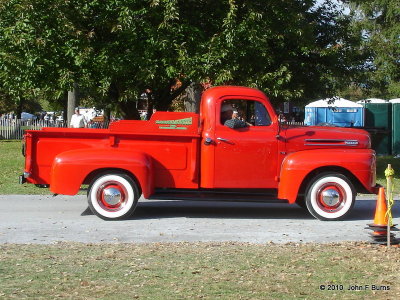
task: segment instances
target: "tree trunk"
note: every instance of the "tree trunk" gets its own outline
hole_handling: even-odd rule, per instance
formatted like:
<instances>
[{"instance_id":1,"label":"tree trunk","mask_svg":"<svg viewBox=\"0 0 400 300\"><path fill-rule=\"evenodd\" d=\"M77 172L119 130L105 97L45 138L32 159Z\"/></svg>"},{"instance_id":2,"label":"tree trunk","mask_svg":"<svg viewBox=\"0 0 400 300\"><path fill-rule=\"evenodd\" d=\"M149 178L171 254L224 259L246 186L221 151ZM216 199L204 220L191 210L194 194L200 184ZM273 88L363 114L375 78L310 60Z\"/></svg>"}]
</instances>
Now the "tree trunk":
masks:
<instances>
[{"instance_id":1,"label":"tree trunk","mask_svg":"<svg viewBox=\"0 0 400 300\"><path fill-rule=\"evenodd\" d=\"M184 102L185 110L187 112L192 112L199 113L200 109L200 104L201 96L203 91L203 87L199 83L195 82L192 82L186 89L187 98L186 98Z\"/></svg>"},{"instance_id":2,"label":"tree trunk","mask_svg":"<svg viewBox=\"0 0 400 300\"><path fill-rule=\"evenodd\" d=\"M24 98L20 98L20 99L17 106L16 111L16 113L15 118L18 119L22 119L22 115L23 105L25 101L25 99Z\"/></svg>"},{"instance_id":3,"label":"tree trunk","mask_svg":"<svg viewBox=\"0 0 400 300\"><path fill-rule=\"evenodd\" d=\"M66 127L68 127L69 123L67 122L68 110L68 92L65 92L62 97L62 105L63 109L62 114L63 121Z\"/></svg>"},{"instance_id":4,"label":"tree trunk","mask_svg":"<svg viewBox=\"0 0 400 300\"><path fill-rule=\"evenodd\" d=\"M151 117L153 113L154 105L154 96L151 90L150 89L146 89L147 103L147 109L146 116L146 120L150 120Z\"/></svg>"},{"instance_id":5,"label":"tree trunk","mask_svg":"<svg viewBox=\"0 0 400 300\"><path fill-rule=\"evenodd\" d=\"M78 84L75 82L73 85L73 89L72 91L68 91L68 101L67 108L68 106L67 117L67 127L70 124L72 116L74 113L75 107L77 106L78 100Z\"/></svg>"},{"instance_id":6,"label":"tree trunk","mask_svg":"<svg viewBox=\"0 0 400 300\"><path fill-rule=\"evenodd\" d=\"M168 111L171 105L173 100L184 92L186 88L190 85L191 82L183 82L181 86L175 90L171 91L171 88L176 80L172 80L169 85L164 88L157 91L153 97L155 105L157 110L164 111Z\"/></svg>"},{"instance_id":7,"label":"tree trunk","mask_svg":"<svg viewBox=\"0 0 400 300\"><path fill-rule=\"evenodd\" d=\"M126 102L119 102L118 104L121 114L122 118L128 120L140 120L140 116L138 111L136 105L135 101L128 101Z\"/></svg>"},{"instance_id":8,"label":"tree trunk","mask_svg":"<svg viewBox=\"0 0 400 300\"><path fill-rule=\"evenodd\" d=\"M111 102L111 104L118 107L120 111L123 118L123 119L130 120L140 120L140 116L138 111L136 105L135 101L130 100L132 101L121 102L119 101L120 95L121 94L117 85L118 84L112 83L110 86L109 91L109 95Z\"/></svg>"},{"instance_id":9,"label":"tree trunk","mask_svg":"<svg viewBox=\"0 0 400 300\"><path fill-rule=\"evenodd\" d=\"M105 120L106 121L110 121L111 119L111 109L109 107L105 107L107 108L104 108L104 112L103 116Z\"/></svg>"}]
</instances>

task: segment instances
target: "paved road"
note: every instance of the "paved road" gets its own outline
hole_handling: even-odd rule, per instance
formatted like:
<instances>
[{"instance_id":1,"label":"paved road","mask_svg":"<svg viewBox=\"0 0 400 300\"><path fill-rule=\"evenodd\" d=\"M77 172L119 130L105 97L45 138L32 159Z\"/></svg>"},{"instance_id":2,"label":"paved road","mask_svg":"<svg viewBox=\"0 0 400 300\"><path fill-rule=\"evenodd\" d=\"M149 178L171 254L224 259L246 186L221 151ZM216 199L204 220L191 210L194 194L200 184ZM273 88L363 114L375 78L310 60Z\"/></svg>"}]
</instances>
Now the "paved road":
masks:
<instances>
[{"instance_id":1,"label":"paved road","mask_svg":"<svg viewBox=\"0 0 400 300\"><path fill-rule=\"evenodd\" d=\"M152 201L141 200L132 219L123 221L104 221L89 212L85 196L60 196L0 195L0 243L38 243L43 244L61 241L69 241L93 243L112 242L165 242L188 241L234 241L258 243L313 242L362 241L369 240L368 231L364 229L367 223L372 223L376 201L370 201L375 198L358 198L352 214L348 220L332 222L322 222L311 217L307 212L296 205L276 204L208 202ZM394 208L395 224L400 222L400 206L397 201Z\"/></svg>"}]
</instances>

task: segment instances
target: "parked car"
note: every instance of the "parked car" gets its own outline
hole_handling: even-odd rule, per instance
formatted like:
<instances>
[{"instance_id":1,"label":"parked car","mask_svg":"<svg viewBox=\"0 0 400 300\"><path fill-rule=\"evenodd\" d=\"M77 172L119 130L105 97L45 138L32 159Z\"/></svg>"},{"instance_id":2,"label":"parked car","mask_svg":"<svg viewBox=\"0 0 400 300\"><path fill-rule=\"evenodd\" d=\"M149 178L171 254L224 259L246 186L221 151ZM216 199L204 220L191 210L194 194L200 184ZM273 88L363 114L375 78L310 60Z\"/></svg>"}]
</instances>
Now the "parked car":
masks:
<instances>
[{"instance_id":1,"label":"parked car","mask_svg":"<svg viewBox=\"0 0 400 300\"><path fill-rule=\"evenodd\" d=\"M24 121L31 120L35 120L38 118L34 115L26 112L22 112L21 115L21 120Z\"/></svg>"}]
</instances>

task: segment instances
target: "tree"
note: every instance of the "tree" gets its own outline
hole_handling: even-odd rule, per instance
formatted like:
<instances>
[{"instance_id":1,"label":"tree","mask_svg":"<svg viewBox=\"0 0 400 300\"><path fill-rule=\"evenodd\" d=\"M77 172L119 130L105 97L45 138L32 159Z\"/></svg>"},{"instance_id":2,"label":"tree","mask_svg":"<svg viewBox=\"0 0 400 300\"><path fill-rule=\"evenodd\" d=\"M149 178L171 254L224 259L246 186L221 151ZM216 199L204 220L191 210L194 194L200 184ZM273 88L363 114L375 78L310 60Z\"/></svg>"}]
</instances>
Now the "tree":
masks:
<instances>
[{"instance_id":1,"label":"tree","mask_svg":"<svg viewBox=\"0 0 400 300\"><path fill-rule=\"evenodd\" d=\"M396 0L373 0L369 1L355 0L344 1L348 3L354 18L354 25L363 39L363 48L368 57L363 68L364 76L359 83L362 87L366 88L369 96L373 96L385 98L400 97L400 2Z\"/></svg>"},{"instance_id":2,"label":"tree","mask_svg":"<svg viewBox=\"0 0 400 300\"><path fill-rule=\"evenodd\" d=\"M2 90L12 98L18 107L27 99L33 99L39 95L46 93L57 99L72 85L71 73L79 70L74 64L72 55L68 55L68 33L65 29L65 24L62 18L51 10L57 9L57 4L51 5L51 1L11 1L0 1L0 81Z\"/></svg>"},{"instance_id":3,"label":"tree","mask_svg":"<svg viewBox=\"0 0 400 300\"><path fill-rule=\"evenodd\" d=\"M351 20L327 0L317 8L314 1L270 1L251 5L249 1L243 1L246 5L238 4L232 26L237 31L232 31L233 41L229 46L236 47L237 51L231 51L232 55L228 56L227 63L234 65L229 69L234 82L240 82L245 85L256 86L267 92L275 102L290 101L307 102L311 99L326 96L330 96L343 86L356 72L354 67L360 58L351 51L348 45L356 42L353 35L348 31Z\"/></svg>"},{"instance_id":4,"label":"tree","mask_svg":"<svg viewBox=\"0 0 400 300\"><path fill-rule=\"evenodd\" d=\"M100 105L109 109L117 107L128 118L138 118L135 102L146 89L158 110L169 109L173 99L192 83L208 79L214 84L240 84L261 88L277 102L287 100L307 100L328 92L337 87L350 72L346 66L348 52L345 46L347 20L326 3L316 9L314 0L272 0L268 1L232 0L215 1L209 0L153 0L148 2L139 0L89 1L67 0L12 0L0 2L0 80L7 92L17 98L43 91L47 91L60 96L77 82L82 90L89 91ZM172 89L178 80L182 83L179 88Z\"/></svg>"},{"instance_id":5,"label":"tree","mask_svg":"<svg viewBox=\"0 0 400 300\"><path fill-rule=\"evenodd\" d=\"M12 100L9 95L5 94L0 92L0 115L14 110L15 108L15 104Z\"/></svg>"},{"instance_id":6,"label":"tree","mask_svg":"<svg viewBox=\"0 0 400 300\"><path fill-rule=\"evenodd\" d=\"M0 115L5 113L14 112L18 119L23 111L28 112L36 112L42 110L41 104L37 101L34 99L22 98L17 102L13 101L13 97L8 94L1 91L1 88L0 91Z\"/></svg>"}]
</instances>

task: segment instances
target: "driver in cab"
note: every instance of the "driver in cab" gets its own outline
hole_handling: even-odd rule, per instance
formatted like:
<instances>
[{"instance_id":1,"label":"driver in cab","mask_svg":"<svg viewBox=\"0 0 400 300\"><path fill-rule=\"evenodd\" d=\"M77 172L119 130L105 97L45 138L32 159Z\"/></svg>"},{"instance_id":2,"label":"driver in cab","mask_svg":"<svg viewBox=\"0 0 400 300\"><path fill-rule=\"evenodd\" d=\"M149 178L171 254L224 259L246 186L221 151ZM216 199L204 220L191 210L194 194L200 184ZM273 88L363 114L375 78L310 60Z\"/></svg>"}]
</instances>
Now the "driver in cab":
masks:
<instances>
[{"instance_id":1,"label":"driver in cab","mask_svg":"<svg viewBox=\"0 0 400 300\"><path fill-rule=\"evenodd\" d=\"M221 108L221 122L223 125L233 129L238 128L244 128L252 125L246 122L239 119L238 116L238 112L233 109L232 105L228 104L223 104Z\"/></svg>"}]
</instances>

